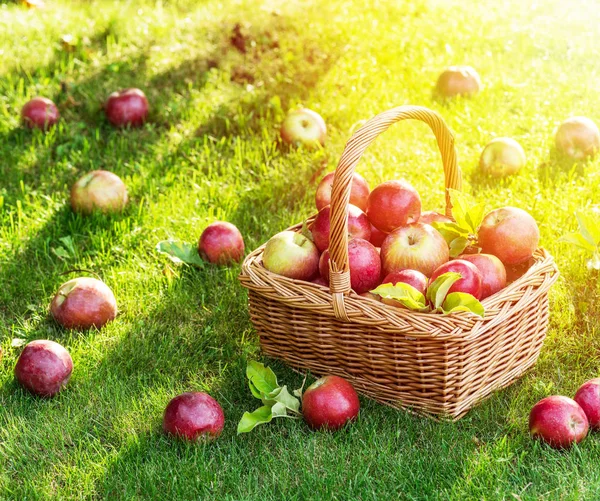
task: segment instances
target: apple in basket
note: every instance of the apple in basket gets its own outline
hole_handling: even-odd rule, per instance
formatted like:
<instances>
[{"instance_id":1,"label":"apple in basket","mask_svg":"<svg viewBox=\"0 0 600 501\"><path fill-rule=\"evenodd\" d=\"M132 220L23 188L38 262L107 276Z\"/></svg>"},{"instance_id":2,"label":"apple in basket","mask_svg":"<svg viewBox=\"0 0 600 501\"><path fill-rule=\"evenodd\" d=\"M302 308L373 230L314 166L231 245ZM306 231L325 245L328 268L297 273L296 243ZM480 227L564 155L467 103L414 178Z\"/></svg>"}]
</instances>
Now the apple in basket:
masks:
<instances>
[{"instance_id":1,"label":"apple in basket","mask_svg":"<svg viewBox=\"0 0 600 501\"><path fill-rule=\"evenodd\" d=\"M383 243L383 242L388 235L389 234L381 231L371 224L371 237L369 240L375 247L380 248Z\"/></svg>"},{"instance_id":2,"label":"apple in basket","mask_svg":"<svg viewBox=\"0 0 600 501\"><path fill-rule=\"evenodd\" d=\"M310 229L315 244L321 253L329 247L330 227L330 221L331 207L327 206L320 210L317 216L313 222ZM355 205L348 204L348 233L351 238L361 238L369 241L371 235L371 225L365 213Z\"/></svg>"},{"instance_id":3,"label":"apple in basket","mask_svg":"<svg viewBox=\"0 0 600 501\"><path fill-rule=\"evenodd\" d=\"M375 288L380 283L381 275L381 263L379 255L376 248L369 242L365 240L357 238L353 238L348 243L348 255L351 285L351 289L360 294L367 292ZM329 268L330 252L328 248L321 256L319 263L319 270L323 278L329 282Z\"/></svg>"},{"instance_id":4,"label":"apple in basket","mask_svg":"<svg viewBox=\"0 0 600 501\"><path fill-rule=\"evenodd\" d=\"M70 355L64 347L54 341L46 340L36 340L27 344L19 357L15 369L15 376L18 382L30 392L43 397L50 397L55 395L67 384L73 369L73 363Z\"/></svg>"},{"instance_id":5,"label":"apple in basket","mask_svg":"<svg viewBox=\"0 0 600 501\"><path fill-rule=\"evenodd\" d=\"M298 145L300 144L308 146L324 145L326 137L326 125L324 120L318 113L306 108L302 108L288 113L281 127L280 133L282 139L285 143Z\"/></svg>"},{"instance_id":6,"label":"apple in basket","mask_svg":"<svg viewBox=\"0 0 600 501\"><path fill-rule=\"evenodd\" d=\"M322 429L335 430L341 428L349 421L355 420L359 412L360 406L358 395L351 384L343 378L336 376L326 376L319 379L306 389L302 397L302 413L305 420L312 429Z\"/></svg>"},{"instance_id":7,"label":"apple in basket","mask_svg":"<svg viewBox=\"0 0 600 501\"><path fill-rule=\"evenodd\" d=\"M173 398L166 407L163 419L163 430L168 434L190 441L204 440L209 441L216 439L222 432L225 420L223 410L217 401L208 394L201 392L187 392Z\"/></svg>"},{"instance_id":8,"label":"apple in basket","mask_svg":"<svg viewBox=\"0 0 600 501\"><path fill-rule=\"evenodd\" d=\"M128 195L126 186L120 178L115 174L111 172L103 170L98 170L87 173L82 177L72 186L70 194L70 203L73 211L85 214L89 214L97 210L106 213L115 213L123 210L127 203L128 199Z\"/></svg>"},{"instance_id":9,"label":"apple in basket","mask_svg":"<svg viewBox=\"0 0 600 501\"><path fill-rule=\"evenodd\" d=\"M594 378L584 383L578 390L574 398L574 400L578 403L585 413L588 419L590 427L593 429L600 429L600 378Z\"/></svg>"},{"instance_id":10,"label":"apple in basket","mask_svg":"<svg viewBox=\"0 0 600 501\"><path fill-rule=\"evenodd\" d=\"M264 249L262 259L264 267L271 272L294 279L303 280L309 280L317 274L319 266L319 252L315 244L302 234L291 231L283 231L273 236L267 243Z\"/></svg>"},{"instance_id":11,"label":"apple in basket","mask_svg":"<svg viewBox=\"0 0 600 501\"><path fill-rule=\"evenodd\" d=\"M446 69L438 78L436 85L436 93L440 96L446 98L451 98L457 96L471 96L479 92L481 88L481 79L475 69L469 66L451 66Z\"/></svg>"},{"instance_id":12,"label":"apple in basket","mask_svg":"<svg viewBox=\"0 0 600 501\"><path fill-rule=\"evenodd\" d=\"M34 97L23 106L21 113L22 119L25 125L30 128L48 129L56 124L60 115L56 106L50 99L43 97Z\"/></svg>"},{"instance_id":13,"label":"apple in basket","mask_svg":"<svg viewBox=\"0 0 600 501\"><path fill-rule=\"evenodd\" d=\"M451 223L452 219L449 217L434 211L426 211L421 213L421 218L420 216L419 222L425 224L430 224L430 225L434 222L447 223Z\"/></svg>"},{"instance_id":14,"label":"apple in basket","mask_svg":"<svg viewBox=\"0 0 600 501\"><path fill-rule=\"evenodd\" d=\"M561 153L577 160L581 160L596 154L600 148L600 132L597 125L590 118L579 116L569 118L560 124L556 130L555 137L556 148Z\"/></svg>"},{"instance_id":15,"label":"apple in basket","mask_svg":"<svg viewBox=\"0 0 600 501\"><path fill-rule=\"evenodd\" d=\"M481 154L479 164L479 168L482 173L498 178L514 174L518 172L526 163L526 157L522 146L512 138L504 137L494 139L487 144Z\"/></svg>"},{"instance_id":16,"label":"apple in basket","mask_svg":"<svg viewBox=\"0 0 600 501\"><path fill-rule=\"evenodd\" d=\"M589 424L585 413L578 403L566 396L550 396L541 400L532 408L529 418L529 429L533 438L537 438L557 449L570 448L574 443L578 443L586 437L589 429Z\"/></svg>"},{"instance_id":17,"label":"apple in basket","mask_svg":"<svg viewBox=\"0 0 600 501\"><path fill-rule=\"evenodd\" d=\"M421 200L417 190L404 180L393 180L382 183L372 190L368 198L367 215L371 223L377 228L383 232L390 232L401 226L413 223L418 221L421 214Z\"/></svg>"},{"instance_id":18,"label":"apple in basket","mask_svg":"<svg viewBox=\"0 0 600 501\"><path fill-rule=\"evenodd\" d=\"M470 294L479 300L482 295L482 274L476 266L470 262L460 259L456 259L443 264L434 271L430 279L431 284L442 274L450 272L455 272L460 274L461 278L452 285L448 291L448 294L455 292L461 292Z\"/></svg>"},{"instance_id":19,"label":"apple in basket","mask_svg":"<svg viewBox=\"0 0 600 501\"><path fill-rule=\"evenodd\" d=\"M223 265L231 264L239 261L243 258L245 249L244 242L242 235L236 226L228 222L218 221L209 225L202 233L199 240L198 247L199 254L203 259L212 263Z\"/></svg>"},{"instance_id":20,"label":"apple in basket","mask_svg":"<svg viewBox=\"0 0 600 501\"><path fill-rule=\"evenodd\" d=\"M531 215L522 209L511 207L504 207L492 211L485 216L478 231L478 241L483 253L496 255L505 265L515 265L526 261L531 257L538 246L540 235L539 229L535 220Z\"/></svg>"},{"instance_id":21,"label":"apple in basket","mask_svg":"<svg viewBox=\"0 0 600 501\"><path fill-rule=\"evenodd\" d=\"M422 272L415 270L406 269L404 270L390 273L382 280L382 284L390 283L394 285L400 282L410 285L420 292L425 295L428 283L428 279ZM403 307L400 302L390 298L382 298L381 301L386 304L398 307Z\"/></svg>"},{"instance_id":22,"label":"apple in basket","mask_svg":"<svg viewBox=\"0 0 600 501\"><path fill-rule=\"evenodd\" d=\"M406 269L410 269L419 271L429 277L436 268L449 260L449 248L441 234L430 225L421 223L414 223L399 228L389 234L382 244L381 251L381 256L383 271L385 275Z\"/></svg>"},{"instance_id":23,"label":"apple in basket","mask_svg":"<svg viewBox=\"0 0 600 501\"><path fill-rule=\"evenodd\" d=\"M135 88L131 88L111 93L105 103L104 108L106 116L110 123L117 127L121 127L130 126L134 127L143 125L146 120L148 113L148 101L144 93L139 89Z\"/></svg>"},{"instance_id":24,"label":"apple in basket","mask_svg":"<svg viewBox=\"0 0 600 501\"><path fill-rule=\"evenodd\" d=\"M496 256L489 254L465 254L458 256L458 259L470 262L478 268L482 276L482 288L481 299L491 296L505 287L507 282L507 273L504 265Z\"/></svg>"},{"instance_id":25,"label":"apple in basket","mask_svg":"<svg viewBox=\"0 0 600 501\"><path fill-rule=\"evenodd\" d=\"M370 190L368 183L361 175L354 172L351 184L351 189L349 203L358 207L363 211L365 211L367 207L367 203ZM317 188L315 198L316 206L319 211L331 203L331 195L335 172L330 172L323 177Z\"/></svg>"}]
</instances>

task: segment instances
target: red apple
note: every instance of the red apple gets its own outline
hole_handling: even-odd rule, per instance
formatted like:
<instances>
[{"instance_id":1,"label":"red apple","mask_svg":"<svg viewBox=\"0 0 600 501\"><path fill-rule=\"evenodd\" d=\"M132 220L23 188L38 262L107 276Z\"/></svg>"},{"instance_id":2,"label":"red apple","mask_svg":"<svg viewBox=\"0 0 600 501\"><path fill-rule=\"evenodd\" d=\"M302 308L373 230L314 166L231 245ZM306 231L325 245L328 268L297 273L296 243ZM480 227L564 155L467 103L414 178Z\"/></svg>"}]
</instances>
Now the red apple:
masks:
<instances>
[{"instance_id":1,"label":"red apple","mask_svg":"<svg viewBox=\"0 0 600 501\"><path fill-rule=\"evenodd\" d=\"M580 160L595 155L600 148L600 132L597 125L590 118L579 116L566 119L558 128L555 133L555 137L556 147L559 152L568 156L574 159Z\"/></svg>"},{"instance_id":2,"label":"red apple","mask_svg":"<svg viewBox=\"0 0 600 501\"><path fill-rule=\"evenodd\" d=\"M231 264L239 261L243 258L245 249L243 237L237 227L229 222L218 221L209 225L201 234L198 245L198 250L201 257L205 260L215 264L224 265Z\"/></svg>"},{"instance_id":3,"label":"red apple","mask_svg":"<svg viewBox=\"0 0 600 501\"><path fill-rule=\"evenodd\" d=\"M99 328L115 318L117 313L116 299L111 290L105 283L97 279L89 277L79 277L62 284L51 302L50 309L53 318L64 327L74 329L87 329L93 326Z\"/></svg>"},{"instance_id":4,"label":"red apple","mask_svg":"<svg viewBox=\"0 0 600 501\"><path fill-rule=\"evenodd\" d=\"M367 214L370 221L375 227L384 232L390 232L401 226L404 226L418 221L421 213L421 201L418 193L408 182L401 180L393 180L378 185L370 194L368 199Z\"/></svg>"},{"instance_id":5,"label":"red apple","mask_svg":"<svg viewBox=\"0 0 600 501\"><path fill-rule=\"evenodd\" d=\"M85 214L89 214L96 210L107 213L115 213L123 210L127 203L128 199L128 195L126 186L120 178L112 172L101 170L97 170L88 173L82 177L72 186L70 194L70 201L73 211Z\"/></svg>"},{"instance_id":6,"label":"red apple","mask_svg":"<svg viewBox=\"0 0 600 501\"><path fill-rule=\"evenodd\" d=\"M349 203L358 207L363 211L366 211L368 198L370 191L367 181L360 175L354 172L351 184L351 190ZM331 204L331 195L335 172L330 172L324 176L317 188L315 198L316 206L319 211L326 206Z\"/></svg>"},{"instance_id":7,"label":"red apple","mask_svg":"<svg viewBox=\"0 0 600 501\"><path fill-rule=\"evenodd\" d=\"M30 128L48 129L56 124L60 115L56 106L50 99L43 97L35 97L29 101L23 106L21 114L24 124Z\"/></svg>"},{"instance_id":8,"label":"red apple","mask_svg":"<svg viewBox=\"0 0 600 501\"><path fill-rule=\"evenodd\" d=\"M584 383L578 390L574 398L575 402L582 408L588 420L589 424L592 429L600 429L600 378L594 378Z\"/></svg>"},{"instance_id":9,"label":"red apple","mask_svg":"<svg viewBox=\"0 0 600 501\"><path fill-rule=\"evenodd\" d=\"M21 385L34 394L45 397L50 397L58 393L68 382L74 366L70 355L66 349L58 343L48 340L36 340L27 344L19 357L15 369L15 377Z\"/></svg>"},{"instance_id":10,"label":"red apple","mask_svg":"<svg viewBox=\"0 0 600 501\"><path fill-rule=\"evenodd\" d=\"M443 264L434 271L430 279L430 285L441 275L448 272L454 272L459 273L462 277L453 284L448 291L448 294L455 292L462 292L470 294L479 300L482 295L482 275L478 268L470 262L460 259L456 259Z\"/></svg>"},{"instance_id":11,"label":"red apple","mask_svg":"<svg viewBox=\"0 0 600 501\"><path fill-rule=\"evenodd\" d=\"M381 271L381 263L379 254L374 246L364 239L354 238L348 242L348 254L351 285L351 289L360 294L372 290L380 283ZM329 281L329 264L330 254L328 248L321 256L319 263L319 270L322 277Z\"/></svg>"},{"instance_id":12,"label":"red apple","mask_svg":"<svg viewBox=\"0 0 600 501\"><path fill-rule=\"evenodd\" d=\"M330 283L321 276L318 276L318 277L310 281L312 282L312 283L320 285L328 288Z\"/></svg>"},{"instance_id":13,"label":"red apple","mask_svg":"<svg viewBox=\"0 0 600 501\"><path fill-rule=\"evenodd\" d=\"M489 254L463 254L458 257L458 259L470 262L476 266L482 275L482 290L481 299L491 296L505 287L507 282L507 275L505 267L501 261L496 256Z\"/></svg>"},{"instance_id":14,"label":"red apple","mask_svg":"<svg viewBox=\"0 0 600 501\"><path fill-rule=\"evenodd\" d=\"M303 108L289 112L282 125L280 131L282 139L285 143L298 145L300 144L311 147L319 145L324 145L326 137L326 125L322 117L317 113L309 109Z\"/></svg>"},{"instance_id":15,"label":"red apple","mask_svg":"<svg viewBox=\"0 0 600 501\"><path fill-rule=\"evenodd\" d=\"M532 408L529 418L529 427L532 437L538 438L557 449L568 448L575 443L579 443L586 437L589 427L586 415L578 403L571 399L563 396L550 396L541 400Z\"/></svg>"},{"instance_id":16,"label":"red apple","mask_svg":"<svg viewBox=\"0 0 600 501\"><path fill-rule=\"evenodd\" d=\"M384 275L407 269L417 270L429 277L437 267L449 260L449 248L441 234L430 225L421 223L415 223L399 228L388 235L381 248L381 256Z\"/></svg>"},{"instance_id":17,"label":"red apple","mask_svg":"<svg viewBox=\"0 0 600 501\"><path fill-rule=\"evenodd\" d=\"M302 413L305 420L312 429L322 429L335 430L341 428L349 421L353 421L359 413L360 405L358 396L352 385L343 378L336 376L326 376L319 379L306 389L302 397Z\"/></svg>"},{"instance_id":18,"label":"red apple","mask_svg":"<svg viewBox=\"0 0 600 501\"><path fill-rule=\"evenodd\" d=\"M425 211L427 212L422 212L419 221L421 223L431 225L433 222L450 223L454 221L449 217L434 211Z\"/></svg>"},{"instance_id":19,"label":"red apple","mask_svg":"<svg viewBox=\"0 0 600 501\"><path fill-rule=\"evenodd\" d=\"M119 127L132 126L141 126L147 119L149 105L146 96L140 89L135 88L131 88L115 92L109 95L104 108L107 119L115 126Z\"/></svg>"},{"instance_id":20,"label":"red apple","mask_svg":"<svg viewBox=\"0 0 600 501\"><path fill-rule=\"evenodd\" d=\"M225 420L223 411L219 403L208 394L201 392L187 392L174 397L168 404L165 410L163 421L163 430L167 433L189 441L204 440L208 441L216 439L222 432Z\"/></svg>"},{"instance_id":21,"label":"red apple","mask_svg":"<svg viewBox=\"0 0 600 501\"><path fill-rule=\"evenodd\" d=\"M529 260L538 246L540 234L536 221L532 216L522 209L511 207L504 207L490 212L484 218L478 232L478 241L483 253L494 254L506 265L518 264Z\"/></svg>"},{"instance_id":22,"label":"red apple","mask_svg":"<svg viewBox=\"0 0 600 501\"><path fill-rule=\"evenodd\" d=\"M380 248L383 243L383 242L388 235L390 233L386 233L381 231L371 224L371 237L369 241L370 241L375 247Z\"/></svg>"},{"instance_id":23,"label":"red apple","mask_svg":"<svg viewBox=\"0 0 600 501\"><path fill-rule=\"evenodd\" d=\"M499 178L517 173L526 164L526 158L525 153L522 147L518 142L511 138L505 137L500 137L494 139L487 144L481 154L479 164L479 168L484 174Z\"/></svg>"},{"instance_id":24,"label":"red apple","mask_svg":"<svg viewBox=\"0 0 600 501\"><path fill-rule=\"evenodd\" d=\"M330 221L330 214L331 210L330 206L325 206L318 214L310 228L314 242L321 253L329 247ZM348 204L348 233L350 238L361 238L369 241L371 235L371 225L367 217L363 211L354 205Z\"/></svg>"},{"instance_id":25,"label":"red apple","mask_svg":"<svg viewBox=\"0 0 600 501\"><path fill-rule=\"evenodd\" d=\"M436 84L436 91L439 96L446 98L451 98L457 96L472 96L479 92L481 88L481 80L476 70L469 66L451 66L444 71L439 77Z\"/></svg>"},{"instance_id":26,"label":"red apple","mask_svg":"<svg viewBox=\"0 0 600 501\"><path fill-rule=\"evenodd\" d=\"M400 282L410 285L423 294L425 294L428 282L428 278L424 274L417 270L405 269L405 270L393 272L389 274L382 280L381 284L386 284L390 283L394 285Z\"/></svg>"},{"instance_id":27,"label":"red apple","mask_svg":"<svg viewBox=\"0 0 600 501\"><path fill-rule=\"evenodd\" d=\"M301 280L309 280L317 274L319 263L319 252L314 243L300 233L289 231L283 231L272 237L267 243L264 249L262 258L264 266L268 271L294 279Z\"/></svg>"}]
</instances>

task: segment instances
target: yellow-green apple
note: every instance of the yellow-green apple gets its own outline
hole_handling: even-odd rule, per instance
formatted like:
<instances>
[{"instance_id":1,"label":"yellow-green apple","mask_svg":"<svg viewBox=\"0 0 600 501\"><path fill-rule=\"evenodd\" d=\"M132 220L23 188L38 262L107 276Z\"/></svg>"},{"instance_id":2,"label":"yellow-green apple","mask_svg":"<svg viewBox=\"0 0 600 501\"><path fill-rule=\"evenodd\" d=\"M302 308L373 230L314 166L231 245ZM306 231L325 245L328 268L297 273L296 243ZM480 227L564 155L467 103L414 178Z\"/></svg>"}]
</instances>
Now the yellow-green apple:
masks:
<instances>
[{"instance_id":1,"label":"yellow-green apple","mask_svg":"<svg viewBox=\"0 0 600 501\"><path fill-rule=\"evenodd\" d=\"M356 293L361 294L369 291L375 288L380 283L381 275L381 263L379 254L374 246L369 242L365 240L357 238L352 238L348 244L348 253L351 287ZM328 248L321 256L319 263L319 270L322 277L329 282L329 264L330 254Z\"/></svg>"},{"instance_id":2,"label":"yellow-green apple","mask_svg":"<svg viewBox=\"0 0 600 501\"><path fill-rule=\"evenodd\" d=\"M111 289L103 282L97 279L89 277L80 277L68 281L61 285L50 305L50 311L53 317L58 323L67 328L83 330L93 327L100 328L117 316L117 305L115 297Z\"/></svg>"},{"instance_id":3,"label":"yellow-green apple","mask_svg":"<svg viewBox=\"0 0 600 501\"><path fill-rule=\"evenodd\" d=\"M59 119L60 115L56 105L50 99L43 97L34 97L23 106L21 113L22 119L25 125L30 128L37 128L45 130L55 125Z\"/></svg>"},{"instance_id":4,"label":"yellow-green apple","mask_svg":"<svg viewBox=\"0 0 600 501\"><path fill-rule=\"evenodd\" d=\"M370 221L375 227L384 232L388 233L399 227L419 221L421 213L421 202L420 197L416 189L406 181L402 180L394 180L385 182L377 186L370 194L368 199L367 214Z\"/></svg>"},{"instance_id":5,"label":"yellow-green apple","mask_svg":"<svg viewBox=\"0 0 600 501\"><path fill-rule=\"evenodd\" d=\"M127 203L128 199L127 188L121 179L115 174L111 172L103 170L97 170L88 173L82 177L72 186L70 194L70 203L73 210L84 214L90 214L96 210L107 213L115 213L123 210Z\"/></svg>"},{"instance_id":6,"label":"yellow-green apple","mask_svg":"<svg viewBox=\"0 0 600 501\"><path fill-rule=\"evenodd\" d=\"M575 402L577 402L583 410L588 419L589 425L592 429L600 429L600 378L594 378L584 383L578 390L574 398Z\"/></svg>"},{"instance_id":7,"label":"yellow-green apple","mask_svg":"<svg viewBox=\"0 0 600 501\"><path fill-rule=\"evenodd\" d=\"M471 96L479 92L481 88L481 80L479 75L474 68L467 66L451 66L446 69L438 78L436 85L436 91L439 96L446 98L451 98L457 96Z\"/></svg>"},{"instance_id":8,"label":"yellow-green apple","mask_svg":"<svg viewBox=\"0 0 600 501\"><path fill-rule=\"evenodd\" d=\"M557 449L563 449L571 447L574 443L578 443L586 437L589 429L589 424L585 413L578 403L568 397L555 395L547 397L541 400L532 408L529 418L529 429L532 437L537 438Z\"/></svg>"},{"instance_id":9,"label":"yellow-green apple","mask_svg":"<svg viewBox=\"0 0 600 501\"><path fill-rule=\"evenodd\" d=\"M243 258L245 249L244 242L242 235L236 226L228 222L218 221L209 225L201 234L198 245L198 250L201 257L205 260L215 264L224 265L231 264L239 261Z\"/></svg>"},{"instance_id":10,"label":"yellow-green apple","mask_svg":"<svg viewBox=\"0 0 600 501\"><path fill-rule=\"evenodd\" d=\"M434 271L430 278L430 284L434 282L440 275L450 272L455 272L460 274L461 278L452 285L448 291L448 294L455 292L461 292L470 294L479 300L482 296L482 275L478 268L471 262L460 259L456 259L443 264Z\"/></svg>"},{"instance_id":11,"label":"yellow-green apple","mask_svg":"<svg viewBox=\"0 0 600 501\"><path fill-rule=\"evenodd\" d=\"M478 231L478 242L482 252L495 255L506 265L513 265L525 262L531 257L538 246L540 236L539 229L535 220L531 215L522 209L511 207L504 207L489 212L484 218Z\"/></svg>"},{"instance_id":12,"label":"yellow-green apple","mask_svg":"<svg viewBox=\"0 0 600 501\"><path fill-rule=\"evenodd\" d=\"M419 220L420 223L428 224L430 225L435 222L444 223L449 223L453 222L451 218L445 215L439 213L435 211L426 211L422 212Z\"/></svg>"},{"instance_id":13,"label":"yellow-green apple","mask_svg":"<svg viewBox=\"0 0 600 501\"><path fill-rule=\"evenodd\" d=\"M381 231L371 224L371 236L369 241L370 241L375 247L380 248L383 243L383 242L388 235L389 234Z\"/></svg>"},{"instance_id":14,"label":"yellow-green apple","mask_svg":"<svg viewBox=\"0 0 600 501\"><path fill-rule=\"evenodd\" d=\"M360 408L360 404L358 396L352 385L344 379L338 376L326 376L319 379L306 389L302 397L302 413L305 420L312 429L322 429L335 430L341 428L349 421L353 421L358 415Z\"/></svg>"},{"instance_id":15,"label":"yellow-green apple","mask_svg":"<svg viewBox=\"0 0 600 501\"><path fill-rule=\"evenodd\" d=\"M301 144L306 146L313 147L319 145L324 145L327 131L325 122L319 114L307 108L302 108L288 113L281 127L280 133L282 138L285 143L297 145Z\"/></svg>"},{"instance_id":16,"label":"yellow-green apple","mask_svg":"<svg viewBox=\"0 0 600 501\"><path fill-rule=\"evenodd\" d=\"M580 116L576 116L567 119L558 126L555 133L555 137L556 147L559 152L568 156L574 159L580 160L595 155L600 148L600 132L595 122L586 117Z\"/></svg>"},{"instance_id":17,"label":"yellow-green apple","mask_svg":"<svg viewBox=\"0 0 600 501\"><path fill-rule=\"evenodd\" d=\"M106 100L104 108L105 114L110 123L118 127L133 126L131 127L140 126L146 121L149 107L147 98L142 90L135 88L131 88L113 92Z\"/></svg>"},{"instance_id":18,"label":"yellow-green apple","mask_svg":"<svg viewBox=\"0 0 600 501\"><path fill-rule=\"evenodd\" d=\"M363 177L357 173L354 173L351 184L351 189L349 203L358 207L363 211L366 211L368 198L370 191L369 185ZM319 211L326 206L331 204L331 195L335 172L330 172L324 176L317 188L315 198L316 206Z\"/></svg>"},{"instance_id":19,"label":"yellow-green apple","mask_svg":"<svg viewBox=\"0 0 600 501\"><path fill-rule=\"evenodd\" d=\"M50 397L58 393L68 382L73 369L73 363L70 355L66 349L58 343L48 340L36 340L27 344L19 357L14 371L17 381L30 392L43 397Z\"/></svg>"},{"instance_id":20,"label":"yellow-green apple","mask_svg":"<svg viewBox=\"0 0 600 501\"><path fill-rule=\"evenodd\" d=\"M522 147L518 142L511 138L505 137L500 137L492 140L486 145L481 154L479 162L479 168L484 174L499 178L517 173L525 165L526 161L525 153Z\"/></svg>"},{"instance_id":21,"label":"yellow-green apple","mask_svg":"<svg viewBox=\"0 0 600 501\"><path fill-rule=\"evenodd\" d=\"M393 272L389 274L382 280L381 284L390 284L395 285L400 282L410 285L420 292L425 295L428 282L428 278L422 273L416 270L405 269L400 271ZM397 300L390 298L382 298L381 301L386 304L393 306L404 308L404 306Z\"/></svg>"},{"instance_id":22,"label":"yellow-green apple","mask_svg":"<svg viewBox=\"0 0 600 501\"><path fill-rule=\"evenodd\" d=\"M210 441L216 439L222 432L225 420L223 410L217 401L209 395L203 392L187 392L173 398L166 407L163 419L163 430L168 434L190 441Z\"/></svg>"},{"instance_id":23,"label":"yellow-green apple","mask_svg":"<svg viewBox=\"0 0 600 501\"><path fill-rule=\"evenodd\" d=\"M504 264L495 256L491 254L464 254L457 257L458 259L468 261L475 265L479 270L482 276L482 288L481 299L491 296L505 287L507 282L507 274Z\"/></svg>"},{"instance_id":24,"label":"yellow-green apple","mask_svg":"<svg viewBox=\"0 0 600 501\"><path fill-rule=\"evenodd\" d=\"M330 221L330 217L331 209L329 205L320 210L318 214L310 228L314 242L321 253L329 247ZM369 240L371 236L371 225L365 213L355 205L348 204L348 235L352 238L354 237Z\"/></svg>"},{"instance_id":25,"label":"yellow-green apple","mask_svg":"<svg viewBox=\"0 0 600 501\"><path fill-rule=\"evenodd\" d=\"M285 276L289 278L308 281L317 274L319 263L319 251L313 242L301 234L291 231L283 231L273 236L267 243L263 252L262 258L264 267L268 270L274 273Z\"/></svg>"},{"instance_id":26,"label":"yellow-green apple","mask_svg":"<svg viewBox=\"0 0 600 501\"><path fill-rule=\"evenodd\" d=\"M429 277L436 268L449 260L449 250L448 245L440 233L428 224L414 223L399 228L389 234L382 244L381 251L381 256L383 271L385 275L406 269L410 269L419 271Z\"/></svg>"}]
</instances>

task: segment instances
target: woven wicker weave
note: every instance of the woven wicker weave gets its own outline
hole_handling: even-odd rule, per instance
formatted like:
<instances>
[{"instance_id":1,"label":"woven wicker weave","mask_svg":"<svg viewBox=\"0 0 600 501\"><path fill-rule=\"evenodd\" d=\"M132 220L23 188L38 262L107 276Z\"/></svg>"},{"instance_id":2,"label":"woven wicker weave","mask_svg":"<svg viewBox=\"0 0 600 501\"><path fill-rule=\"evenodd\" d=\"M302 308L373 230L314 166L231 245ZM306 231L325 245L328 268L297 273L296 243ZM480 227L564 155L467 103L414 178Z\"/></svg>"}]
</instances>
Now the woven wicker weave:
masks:
<instances>
[{"instance_id":1,"label":"woven wicker weave","mask_svg":"<svg viewBox=\"0 0 600 501\"><path fill-rule=\"evenodd\" d=\"M525 274L502 290L482 302L486 311L485 319L463 312L446 315L408 311L359 296L350 289L347 247L347 209L353 172L362 155L371 142L394 123L406 119L416 119L427 123L434 132L442 155L446 188L461 189L461 174L457 164L453 136L440 116L426 107L404 106L386 111L367 122L348 142L337 167L332 192L330 246L330 288L277 275L266 270L261 263L264 244L246 257L239 280L249 291L249 311L265 354L286 361L294 370L311 372L318 375L335 374L349 379L359 392L385 404L430 416L458 419L490 393L513 382L537 360L548 326L548 292L559 274L551 255L541 248L535 252L532 265ZM446 213L451 211L449 195L446 189ZM300 232L302 224L288 228Z\"/></svg>"}]
</instances>

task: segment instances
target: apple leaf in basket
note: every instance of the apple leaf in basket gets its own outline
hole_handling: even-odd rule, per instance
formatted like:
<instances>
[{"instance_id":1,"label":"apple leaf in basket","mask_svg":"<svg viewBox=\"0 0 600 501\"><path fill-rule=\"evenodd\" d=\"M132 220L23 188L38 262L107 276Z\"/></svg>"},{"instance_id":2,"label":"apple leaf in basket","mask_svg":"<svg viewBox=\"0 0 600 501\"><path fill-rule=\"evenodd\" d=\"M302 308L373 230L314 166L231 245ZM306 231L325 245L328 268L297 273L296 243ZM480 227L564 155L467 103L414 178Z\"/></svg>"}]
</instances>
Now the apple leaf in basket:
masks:
<instances>
[{"instance_id":1,"label":"apple leaf in basket","mask_svg":"<svg viewBox=\"0 0 600 501\"><path fill-rule=\"evenodd\" d=\"M450 195L452 206L452 215L457 225L472 234L476 234L485 214L485 204L473 202L472 197L460 191L456 190L450 189Z\"/></svg>"},{"instance_id":2,"label":"apple leaf in basket","mask_svg":"<svg viewBox=\"0 0 600 501\"><path fill-rule=\"evenodd\" d=\"M172 240L160 241L156 246L156 250L160 253L165 254L175 263L183 263L199 267L203 267L205 264L198 252L197 245L184 242Z\"/></svg>"},{"instance_id":3,"label":"apple leaf in basket","mask_svg":"<svg viewBox=\"0 0 600 501\"><path fill-rule=\"evenodd\" d=\"M468 238L462 237L458 237L451 241L449 247L449 251L450 257L456 258L463 253L463 252L471 243Z\"/></svg>"},{"instance_id":4,"label":"apple leaf in basket","mask_svg":"<svg viewBox=\"0 0 600 501\"><path fill-rule=\"evenodd\" d=\"M369 292L380 295L383 298L396 300L408 309L424 312L429 310L425 296L415 288L409 284L399 282L395 284L388 283L380 285L375 289Z\"/></svg>"},{"instance_id":5,"label":"apple leaf in basket","mask_svg":"<svg viewBox=\"0 0 600 501\"><path fill-rule=\"evenodd\" d=\"M461 274L456 272L447 272L436 278L429 286L426 293L426 296L433 306L434 311L438 309L443 305L449 290L455 282L462 278Z\"/></svg>"},{"instance_id":6,"label":"apple leaf in basket","mask_svg":"<svg viewBox=\"0 0 600 501\"><path fill-rule=\"evenodd\" d=\"M442 306L443 313L450 313L460 311L465 311L470 312L483 318L485 313L484 307L475 297L470 294L461 292L455 292L448 294Z\"/></svg>"}]
</instances>

